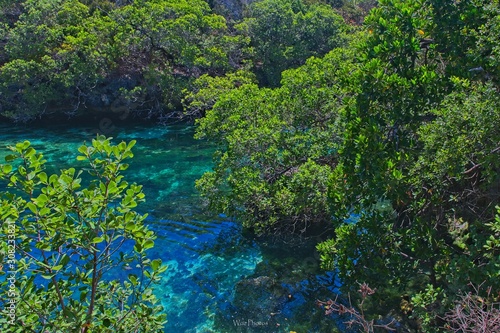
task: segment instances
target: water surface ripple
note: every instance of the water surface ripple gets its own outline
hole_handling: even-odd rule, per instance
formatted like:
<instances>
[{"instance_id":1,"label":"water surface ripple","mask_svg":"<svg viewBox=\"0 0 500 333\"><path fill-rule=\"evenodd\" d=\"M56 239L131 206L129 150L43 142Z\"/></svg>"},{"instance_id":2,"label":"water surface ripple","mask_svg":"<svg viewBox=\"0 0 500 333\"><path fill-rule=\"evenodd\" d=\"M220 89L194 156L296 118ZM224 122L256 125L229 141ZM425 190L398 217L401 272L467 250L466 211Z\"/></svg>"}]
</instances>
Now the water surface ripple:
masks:
<instances>
[{"instance_id":1,"label":"water surface ripple","mask_svg":"<svg viewBox=\"0 0 500 333\"><path fill-rule=\"evenodd\" d=\"M168 320L165 331L177 333L188 332L291 332L332 332L332 320L325 319L321 310L314 307L314 299L331 297L338 283L332 273L326 274L318 272L317 259L311 247L299 250L276 245L244 236L238 224L222 216L213 216L204 211L202 202L194 188L194 181L211 168L213 148L209 143L193 140L193 127L186 125L163 126L159 125L129 124L118 126L109 135L115 137L115 142L137 140L133 151L135 156L125 174L127 181L143 184L147 202L138 207L138 211L150 213L146 223L155 231L158 237L149 255L153 258L160 258L169 266L156 292L167 312ZM84 141L89 142L95 135L94 126L82 124L69 126L53 124L46 126L0 124L0 164L8 153L5 147L28 139L38 151L42 152L47 160L47 172L56 172L60 169L79 165L76 161L77 149Z\"/></svg>"}]
</instances>

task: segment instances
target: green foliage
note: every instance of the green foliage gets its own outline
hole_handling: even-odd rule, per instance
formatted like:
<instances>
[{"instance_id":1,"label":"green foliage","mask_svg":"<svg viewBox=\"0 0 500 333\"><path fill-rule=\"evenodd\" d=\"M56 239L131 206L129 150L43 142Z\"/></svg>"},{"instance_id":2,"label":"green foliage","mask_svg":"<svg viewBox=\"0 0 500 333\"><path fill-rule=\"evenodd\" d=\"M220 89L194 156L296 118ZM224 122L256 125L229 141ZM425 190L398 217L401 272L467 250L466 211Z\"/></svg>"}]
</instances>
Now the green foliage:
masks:
<instances>
[{"instance_id":1,"label":"green foliage","mask_svg":"<svg viewBox=\"0 0 500 333\"><path fill-rule=\"evenodd\" d=\"M28 1L23 2L24 11L12 27L4 31L4 37L7 41L2 55L7 60L0 68L0 101L3 115L18 120L25 120L44 113L47 109L52 110L60 108L68 112L75 111L84 100L85 95L113 66L112 56L113 51L109 44L110 38L107 31L114 29L108 19L90 14L89 8L76 0L42 1Z\"/></svg>"},{"instance_id":2,"label":"green foliage","mask_svg":"<svg viewBox=\"0 0 500 333\"><path fill-rule=\"evenodd\" d=\"M216 142L215 167L196 183L212 209L233 215L258 232L303 233L314 227L336 227L336 237L318 245L324 268L337 268L346 290L355 288L360 281L378 289L374 303L382 311L400 300L393 295L406 295L401 309L426 332L440 331L443 315L469 283L500 289L498 227L500 156L499 42L500 12L499 0L453 1L421 0L381 0L365 20L364 32L347 36L344 22L331 8L315 1L265 0L251 4L247 17L229 28L224 18L213 14L206 2L199 0L135 0L118 5L107 3L108 12L100 10L106 1L57 0L39 2L28 0L19 15L2 13L0 31L5 47L1 52L0 99L4 116L29 117L65 98L78 105L79 100L114 73L137 81L121 89L121 96L149 109L176 108L183 102L186 117L200 117L196 136ZM347 17L355 17L370 1L343 1L341 11ZM26 199L17 205L36 215L40 207ZM98 244L105 240L98 235L90 238ZM6 8L20 8L6 0ZM36 190L29 181L22 186ZM13 172L6 166L3 173Z\"/></svg>"},{"instance_id":3,"label":"green foliage","mask_svg":"<svg viewBox=\"0 0 500 333\"><path fill-rule=\"evenodd\" d=\"M255 83L256 79L252 72L246 71L238 71L233 73L229 73L222 77L214 77L204 74L195 81L191 90L183 92L185 96L183 102L185 112L185 116L192 118L199 118L205 115L206 111L212 108L220 95L224 94L231 90L239 87L245 84Z\"/></svg>"},{"instance_id":4,"label":"green foliage","mask_svg":"<svg viewBox=\"0 0 500 333\"><path fill-rule=\"evenodd\" d=\"M232 73L253 69L261 84L277 86L283 70L302 65L308 57L324 55L332 49L344 44L346 27L341 18L330 6L316 2L307 5L299 0L269 0L253 3L245 19L227 25L225 17L213 13L206 0L147 0L125 1L91 0L69 0L43 1L25 0L19 3L6 0L0 15L0 38L4 47L0 50L0 115L19 121L25 121L50 113L80 114L85 107L90 109L112 107L116 102L148 117L181 116L182 99L189 101L193 96L184 96L188 91L200 89L194 81L204 75L219 77ZM191 110L191 116L199 112Z\"/></svg>"},{"instance_id":5,"label":"green foliage","mask_svg":"<svg viewBox=\"0 0 500 333\"><path fill-rule=\"evenodd\" d=\"M105 2L69 0L45 1L25 0L23 4L23 11L15 21L0 24L0 34L6 43L0 54L2 61L0 68L0 99L2 115L18 120L26 120L39 116L45 112L58 112L75 113L88 102L96 106L107 106L115 100L122 98L141 109L158 112L165 108L179 110L183 89L188 88L193 80L203 74L220 75L244 65L245 47L249 38L229 34L224 17L212 13L207 3L202 0L185 0L181 1L161 0L123 2L120 6Z\"/></svg>"},{"instance_id":6,"label":"green foliage","mask_svg":"<svg viewBox=\"0 0 500 333\"><path fill-rule=\"evenodd\" d=\"M259 79L264 85L273 86L278 86L283 70L304 64L305 60L312 56L320 56L335 48L344 45L343 34L346 28L341 17L329 6L318 4L306 5L300 0L264 0L253 3L250 7L249 14L237 28L249 35L251 39L251 45L255 50L255 58L254 63Z\"/></svg>"},{"instance_id":7,"label":"green foliage","mask_svg":"<svg viewBox=\"0 0 500 333\"><path fill-rule=\"evenodd\" d=\"M9 187L9 192L2 192L0 202L2 258L10 253L8 244L15 245L15 259L9 258L12 265L8 271L15 271L16 315L15 324L10 323L8 315L1 315L0 326L4 332L46 332L161 332L165 318L151 288L166 267L161 266L161 261L148 259L145 252L154 245L155 234L142 223L146 217L133 210L145 198L140 185L126 183L121 172L128 168L124 161L133 156L131 150L135 142L112 145L109 139L97 137L90 146L80 146L77 159L84 162L89 177L83 177L82 172L72 168L62 170L57 174L47 175L44 171L45 158L26 141L11 147L13 154L6 157L8 163L0 167L1 180ZM9 299L7 291L11 275L4 270L0 274L4 277L0 283L2 294L0 301L4 314L8 312ZM129 267L128 277L123 281L111 279L107 274L125 273Z\"/></svg>"},{"instance_id":8,"label":"green foliage","mask_svg":"<svg viewBox=\"0 0 500 333\"><path fill-rule=\"evenodd\" d=\"M425 332L441 331L443 314L450 309L460 290L483 284L499 291L498 235L496 206L500 197L500 148L498 82L498 0L461 2L382 0L365 20L365 33L352 38L352 46L332 51L323 59L312 58L302 67L284 72L280 88L262 89L250 84L226 92L219 97L198 123L198 136L212 139L221 145L215 157L216 167L198 182L198 186L214 209L235 214L247 225L259 231L296 231L331 221L336 229L336 237L318 245L324 268L337 269L347 292L363 281L379 289L373 307L381 315L406 294L401 310ZM266 66L277 68L277 63L291 66L308 47L289 43L295 22L311 8L295 1L264 1L253 5L254 13L238 27L251 35L255 30L262 40L254 45L257 58ZM265 69L273 78L276 86L278 76Z\"/></svg>"},{"instance_id":9,"label":"green foliage","mask_svg":"<svg viewBox=\"0 0 500 333\"><path fill-rule=\"evenodd\" d=\"M434 112L437 116L436 121L421 126L419 133L424 146L415 167L411 172L414 186L422 191L414 190L414 196L419 199L413 205L412 209L418 210L425 219L434 222L427 228L436 228L434 238L442 244L434 249L435 264L432 268L436 275L435 286L442 286L444 293L454 295L467 284L479 285L484 282L495 290L499 289L500 268L498 258L499 248L492 240L497 232L495 228L493 203L498 200L498 192L500 161L498 157L498 143L500 139L500 132L497 125L500 120L500 106L497 90L490 85L472 85L467 81L457 81L457 87L453 93L446 97L439 109ZM477 207L482 207L480 213ZM427 313L424 318L430 317Z\"/></svg>"},{"instance_id":10,"label":"green foliage","mask_svg":"<svg viewBox=\"0 0 500 333\"><path fill-rule=\"evenodd\" d=\"M493 50L493 41L486 47L473 31L480 31L492 21L483 20L491 16L482 4L470 2L451 3L382 1L366 20L369 38L359 51L362 67L359 73L360 91L354 107L346 109L346 132L340 154L341 174L347 175L332 185L330 195L335 211L343 208L359 215L354 223L338 227L335 238L318 246L325 268L338 267L340 274L347 286L355 286L356 280L411 295L414 308L412 315L425 332L439 331L440 318L451 305L459 290L471 283L477 285L484 283L498 290L498 248L484 247L493 230L486 226L494 220L494 205L499 199L499 119L498 89L492 72L476 74L474 68L488 65L478 58L479 51Z\"/></svg>"},{"instance_id":11,"label":"green foliage","mask_svg":"<svg viewBox=\"0 0 500 333\"><path fill-rule=\"evenodd\" d=\"M477 29L470 31L471 34L475 35L478 41L477 46L470 51L473 55L476 62L480 62L483 67L483 71L479 70L477 75L481 75L488 79L494 80L498 86L500 74L500 48L497 37L500 32L500 3L496 0L486 1L483 6L484 10L481 11L483 24Z\"/></svg>"},{"instance_id":12,"label":"green foliage","mask_svg":"<svg viewBox=\"0 0 500 333\"><path fill-rule=\"evenodd\" d=\"M120 27L116 39L120 44L125 53L123 59L125 67L143 72L145 81L144 86L148 88L153 96L160 94L159 101L166 104L181 100L181 90L187 87L187 82L194 76L209 72L216 73L222 73L231 68L228 62L228 56L225 48L229 41L225 37L224 32L227 28L225 20L222 16L211 14L208 4L201 0L186 0L180 1L164 0L154 1L136 1L131 5L121 8L114 13ZM137 57L149 57L145 62L137 62Z\"/></svg>"},{"instance_id":13,"label":"green foliage","mask_svg":"<svg viewBox=\"0 0 500 333\"><path fill-rule=\"evenodd\" d=\"M304 67L284 72L281 87L277 89L259 88L253 84L246 84L220 95L212 109L207 111L206 116L198 121L197 137L214 140L219 144L214 171L207 173L197 182L197 186L208 199L212 209L236 215L241 218L244 224L260 232L267 231L278 232L287 231L304 232L312 225L328 222L331 214L327 200L327 187L336 162L336 156L342 130L339 120L342 111L341 104L350 101L353 92L340 86L353 69L353 53L342 49L335 49L323 59L310 58Z\"/></svg>"},{"instance_id":14,"label":"green foliage","mask_svg":"<svg viewBox=\"0 0 500 333\"><path fill-rule=\"evenodd\" d=\"M377 6L378 2L377 0L328 0L327 2L339 11L339 12L347 23L355 25L361 25L371 9Z\"/></svg>"}]
</instances>

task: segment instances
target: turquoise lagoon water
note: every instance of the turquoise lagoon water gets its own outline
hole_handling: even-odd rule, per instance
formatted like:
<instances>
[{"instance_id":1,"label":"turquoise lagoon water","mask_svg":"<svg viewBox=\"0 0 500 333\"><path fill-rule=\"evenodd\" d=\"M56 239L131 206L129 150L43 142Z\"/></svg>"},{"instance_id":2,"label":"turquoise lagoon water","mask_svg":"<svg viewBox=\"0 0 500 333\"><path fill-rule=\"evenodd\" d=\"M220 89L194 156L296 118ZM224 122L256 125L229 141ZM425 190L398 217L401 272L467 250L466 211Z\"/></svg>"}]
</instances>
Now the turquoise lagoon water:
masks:
<instances>
[{"instance_id":1,"label":"turquoise lagoon water","mask_svg":"<svg viewBox=\"0 0 500 333\"><path fill-rule=\"evenodd\" d=\"M336 327L344 331L340 320L325 317L322 310L315 306L315 300L334 297L338 282L333 274L319 271L317 258L312 245L282 244L244 234L238 224L221 215L214 215L205 211L202 201L194 188L194 181L211 168L213 148L209 143L193 139L194 127L187 125L127 124L116 125L106 135L114 137L115 142L137 140L137 144L134 148L134 158L125 174L127 180L143 184L147 202L138 207L138 211L150 213L146 223L155 231L158 237L149 255L153 258L161 258L169 267L156 291L166 311L168 322L164 332L182 333L231 332L332 332ZM0 162L9 153L5 147L20 141L29 140L36 149L44 154L49 172L76 165L77 148L85 141L89 142L95 136L97 124L21 125L0 124Z\"/></svg>"}]
</instances>

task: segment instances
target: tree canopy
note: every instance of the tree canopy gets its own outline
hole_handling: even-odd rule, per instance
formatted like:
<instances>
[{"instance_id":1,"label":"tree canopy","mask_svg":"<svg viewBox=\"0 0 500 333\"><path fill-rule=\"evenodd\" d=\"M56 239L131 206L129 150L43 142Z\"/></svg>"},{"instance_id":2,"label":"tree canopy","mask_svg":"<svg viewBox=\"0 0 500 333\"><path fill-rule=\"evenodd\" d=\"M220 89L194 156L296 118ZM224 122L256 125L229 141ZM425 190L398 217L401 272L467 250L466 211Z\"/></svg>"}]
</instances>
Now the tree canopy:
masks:
<instances>
[{"instance_id":1,"label":"tree canopy","mask_svg":"<svg viewBox=\"0 0 500 333\"><path fill-rule=\"evenodd\" d=\"M425 333L461 329L449 314L466 292L475 292L490 307L500 289L500 101L499 97L500 59L500 4L498 0L431 1L380 0L365 18L362 28L346 25L340 15L358 24L356 11L371 8L372 1L327 1L265 0L252 2L238 19L228 19L213 12L208 2L200 0L141 0L117 2L65 0L16 2L5 0L1 17L0 114L22 121L71 104L70 113L85 105L104 106L119 102L148 116L177 110L176 115L197 119L197 137L215 142L214 167L195 184L213 210L237 217L245 226L258 233L315 235L322 239L317 247L324 268L337 271L348 293L362 283L378 289L371 304L373 316L393 316ZM329 228L334 230L333 238L323 238Z\"/></svg>"},{"instance_id":2,"label":"tree canopy","mask_svg":"<svg viewBox=\"0 0 500 333\"><path fill-rule=\"evenodd\" d=\"M337 270L344 283L344 290L355 289L362 281L379 290L372 306L386 316L382 309L392 309L426 332L437 332L454 323L445 323L445 313L452 309L461 292L476 291L473 286L485 285L499 291L499 238L500 166L500 108L498 97L498 1L462 1L458 2L381 0L365 19L363 31L349 38L350 46L334 49L322 58L310 58L303 67L283 72L280 85L273 89L247 84L222 93L198 124L198 136L215 140L220 148L215 156L216 166L213 172L206 173L197 185L215 209L228 211L259 232L292 232L306 234L311 225L329 225L335 229L335 236L317 245L324 268Z\"/></svg>"},{"instance_id":3,"label":"tree canopy","mask_svg":"<svg viewBox=\"0 0 500 333\"><path fill-rule=\"evenodd\" d=\"M267 0L252 4L246 16L237 21L228 21L224 16L214 13L206 0L150 0L120 1L95 0L91 1L77 0L38 1L26 0L20 2L4 1L0 15L0 41L4 47L0 50L0 115L18 121L27 121L49 114L85 114L85 108L90 110L122 106L145 117L182 117L182 100L187 92L195 88L194 81L202 75L217 77L247 69L258 75L261 85L274 85L278 84L282 70L301 65L311 55L322 55L334 47L342 45L345 26L341 18L330 6L317 4L305 5L301 1L281 0Z\"/></svg>"}]
</instances>

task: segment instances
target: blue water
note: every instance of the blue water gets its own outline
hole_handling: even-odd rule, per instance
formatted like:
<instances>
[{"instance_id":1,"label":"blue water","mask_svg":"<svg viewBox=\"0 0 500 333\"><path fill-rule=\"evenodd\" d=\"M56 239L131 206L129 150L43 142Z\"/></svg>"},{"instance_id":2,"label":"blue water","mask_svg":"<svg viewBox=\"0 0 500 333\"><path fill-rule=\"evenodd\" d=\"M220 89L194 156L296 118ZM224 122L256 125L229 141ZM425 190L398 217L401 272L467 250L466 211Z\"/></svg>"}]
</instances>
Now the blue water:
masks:
<instances>
[{"instance_id":1,"label":"blue water","mask_svg":"<svg viewBox=\"0 0 500 333\"><path fill-rule=\"evenodd\" d=\"M138 207L138 211L150 213L146 223L157 233L156 247L148 252L152 258L161 258L168 267L156 292L164 307L167 314L166 332L182 333L227 332L330 332L341 325L323 315L322 310L314 305L316 299L326 299L334 296L339 284L333 273L319 272L317 255L314 251L313 242L305 245L276 243L272 240L258 239L244 233L236 222L225 217L207 212L194 187L194 181L206 171L211 169L213 148L209 143L193 139L194 127L187 125L128 124L116 124L107 135L115 137L115 142L137 140L137 144L134 148L134 157L125 175L128 181L143 184L147 202ZM48 173L71 166L79 166L76 161L77 149L84 141L89 142L95 135L96 127L92 122L85 124L56 124L35 126L0 124L0 162L10 152L3 148L28 139L38 151L42 152L47 160Z\"/></svg>"}]
</instances>

